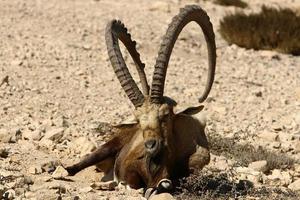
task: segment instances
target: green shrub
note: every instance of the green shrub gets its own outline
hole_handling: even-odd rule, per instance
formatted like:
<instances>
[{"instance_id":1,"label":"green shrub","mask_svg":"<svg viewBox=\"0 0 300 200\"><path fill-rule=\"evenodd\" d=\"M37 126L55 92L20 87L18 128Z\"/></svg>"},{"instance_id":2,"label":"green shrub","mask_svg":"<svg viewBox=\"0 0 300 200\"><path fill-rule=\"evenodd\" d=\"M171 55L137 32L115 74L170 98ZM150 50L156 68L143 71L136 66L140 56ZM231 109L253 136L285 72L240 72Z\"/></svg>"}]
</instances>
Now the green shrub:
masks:
<instances>
[{"instance_id":1,"label":"green shrub","mask_svg":"<svg viewBox=\"0 0 300 200\"><path fill-rule=\"evenodd\" d=\"M248 5L248 4L240 0L215 0L214 2L217 4L225 6L234 6L242 8L246 8Z\"/></svg>"},{"instance_id":2,"label":"green shrub","mask_svg":"<svg viewBox=\"0 0 300 200\"><path fill-rule=\"evenodd\" d=\"M220 32L224 39L230 44L235 44L239 46L244 47L248 49L253 49L257 50L261 49L266 50L276 50L283 53L287 53L295 55L300 55L300 16L297 16L295 12L288 8L280 9L270 8L263 6L261 13L247 15L242 12L225 16L223 20L221 20L220 27Z\"/></svg>"}]
</instances>

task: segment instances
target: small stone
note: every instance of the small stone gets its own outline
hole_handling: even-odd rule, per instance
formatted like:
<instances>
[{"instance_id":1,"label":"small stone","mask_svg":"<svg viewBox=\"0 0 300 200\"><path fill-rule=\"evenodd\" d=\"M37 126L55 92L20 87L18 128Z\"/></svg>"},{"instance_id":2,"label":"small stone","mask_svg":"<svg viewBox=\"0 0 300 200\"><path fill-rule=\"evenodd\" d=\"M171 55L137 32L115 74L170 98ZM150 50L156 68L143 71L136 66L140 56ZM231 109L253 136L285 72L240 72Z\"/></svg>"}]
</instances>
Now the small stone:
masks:
<instances>
[{"instance_id":1,"label":"small stone","mask_svg":"<svg viewBox=\"0 0 300 200\"><path fill-rule=\"evenodd\" d=\"M39 148L52 150L54 145L54 142L51 140L43 138L38 144L39 146Z\"/></svg>"},{"instance_id":2,"label":"small stone","mask_svg":"<svg viewBox=\"0 0 300 200\"><path fill-rule=\"evenodd\" d=\"M294 149L295 153L300 153L300 141L296 141L298 142L295 142Z\"/></svg>"},{"instance_id":3,"label":"small stone","mask_svg":"<svg viewBox=\"0 0 300 200\"><path fill-rule=\"evenodd\" d=\"M264 173L268 171L267 162L266 160L259 160L261 161L257 161L250 163L248 167L256 171L262 172Z\"/></svg>"},{"instance_id":4,"label":"small stone","mask_svg":"<svg viewBox=\"0 0 300 200\"><path fill-rule=\"evenodd\" d=\"M221 156L220 157L216 157L215 159L214 168L215 166L218 170L223 171L228 170L230 167L228 163L228 159L224 158L226 157Z\"/></svg>"},{"instance_id":5,"label":"small stone","mask_svg":"<svg viewBox=\"0 0 300 200\"><path fill-rule=\"evenodd\" d=\"M85 137L81 137L77 138L73 143L74 145L73 149L75 150L75 153L77 153L81 155L82 156L86 155L86 154L90 153L94 150L96 149L96 144L92 142L92 141Z\"/></svg>"},{"instance_id":6,"label":"small stone","mask_svg":"<svg viewBox=\"0 0 300 200\"><path fill-rule=\"evenodd\" d=\"M20 59L16 59L17 60L13 60L11 63L11 65L16 66L21 66L23 63L24 62Z\"/></svg>"},{"instance_id":7,"label":"small stone","mask_svg":"<svg viewBox=\"0 0 300 200\"><path fill-rule=\"evenodd\" d=\"M214 106L213 110L219 113L220 114L225 115L227 112L227 108L222 106Z\"/></svg>"},{"instance_id":8,"label":"small stone","mask_svg":"<svg viewBox=\"0 0 300 200\"><path fill-rule=\"evenodd\" d=\"M68 173L62 166L58 166L54 172L53 172L51 176L56 179L63 179L68 176Z\"/></svg>"},{"instance_id":9,"label":"small stone","mask_svg":"<svg viewBox=\"0 0 300 200\"><path fill-rule=\"evenodd\" d=\"M160 194L151 196L149 200L175 200L175 199L171 194L167 193L162 193Z\"/></svg>"},{"instance_id":10,"label":"small stone","mask_svg":"<svg viewBox=\"0 0 300 200\"><path fill-rule=\"evenodd\" d=\"M41 140L48 139L54 142L59 142L59 140L63 137L64 133L64 128L56 128L52 129L46 132L46 133L43 139Z\"/></svg>"},{"instance_id":11,"label":"small stone","mask_svg":"<svg viewBox=\"0 0 300 200\"><path fill-rule=\"evenodd\" d=\"M296 123L296 124L300 124L300 112L298 112L298 114L297 112L294 118L294 119Z\"/></svg>"},{"instance_id":12,"label":"small stone","mask_svg":"<svg viewBox=\"0 0 300 200\"><path fill-rule=\"evenodd\" d=\"M267 141L277 141L279 137L278 138L278 134L273 132L268 131L264 131L258 135L259 137Z\"/></svg>"},{"instance_id":13,"label":"small stone","mask_svg":"<svg viewBox=\"0 0 300 200\"><path fill-rule=\"evenodd\" d=\"M48 185L48 189L53 189L58 190L58 193L64 193L62 194L66 193L67 190L65 186L60 183L56 182L52 182Z\"/></svg>"},{"instance_id":14,"label":"small stone","mask_svg":"<svg viewBox=\"0 0 300 200\"><path fill-rule=\"evenodd\" d=\"M300 191L300 179L297 180L292 183L288 185L288 188L294 191Z\"/></svg>"},{"instance_id":15,"label":"small stone","mask_svg":"<svg viewBox=\"0 0 300 200\"><path fill-rule=\"evenodd\" d=\"M12 189L7 190L2 196L3 198L4 196L4 199L10 200L15 199L16 194L14 190Z\"/></svg>"},{"instance_id":16,"label":"small stone","mask_svg":"<svg viewBox=\"0 0 300 200\"><path fill-rule=\"evenodd\" d=\"M32 130L26 130L24 131L23 131L22 135L22 139L26 140L30 140L39 141L42 137L42 135L40 131L38 130L30 131Z\"/></svg>"},{"instance_id":17,"label":"small stone","mask_svg":"<svg viewBox=\"0 0 300 200\"><path fill-rule=\"evenodd\" d=\"M0 196L1 198L6 190L6 187L3 187L5 186L1 184L0 187Z\"/></svg>"},{"instance_id":18,"label":"small stone","mask_svg":"<svg viewBox=\"0 0 300 200\"><path fill-rule=\"evenodd\" d=\"M57 167L58 166L62 164L57 160L52 160L43 164L42 165L42 170L49 173L54 172Z\"/></svg>"},{"instance_id":19,"label":"small stone","mask_svg":"<svg viewBox=\"0 0 300 200\"><path fill-rule=\"evenodd\" d=\"M118 185L119 184L115 181L109 181L105 182L96 182L91 184L91 186L93 189L100 190L110 190L110 191L115 189Z\"/></svg>"},{"instance_id":20,"label":"small stone","mask_svg":"<svg viewBox=\"0 0 300 200\"><path fill-rule=\"evenodd\" d=\"M31 166L30 168L29 166L28 172L31 174L41 174L42 173L42 169L41 166Z\"/></svg>"},{"instance_id":21,"label":"small stone","mask_svg":"<svg viewBox=\"0 0 300 200\"><path fill-rule=\"evenodd\" d=\"M281 143L279 142L273 142L272 145L273 148L278 149L281 147Z\"/></svg>"},{"instance_id":22,"label":"small stone","mask_svg":"<svg viewBox=\"0 0 300 200\"><path fill-rule=\"evenodd\" d=\"M157 11L170 12L170 5L166 2L161 1L157 1L157 2L152 3L149 8L150 11Z\"/></svg>"},{"instance_id":23,"label":"small stone","mask_svg":"<svg viewBox=\"0 0 300 200\"><path fill-rule=\"evenodd\" d=\"M267 176L269 180L271 180L273 184L278 185L286 186L290 184L292 179L292 178L289 172L287 172L283 171L283 172L278 169L275 169L273 170L271 175Z\"/></svg>"},{"instance_id":24,"label":"small stone","mask_svg":"<svg viewBox=\"0 0 300 200\"><path fill-rule=\"evenodd\" d=\"M0 158L7 158L9 155L9 149L7 148L0 148Z\"/></svg>"},{"instance_id":25,"label":"small stone","mask_svg":"<svg viewBox=\"0 0 300 200\"><path fill-rule=\"evenodd\" d=\"M258 97L262 97L262 91L257 91L259 92L255 92L255 96Z\"/></svg>"},{"instance_id":26,"label":"small stone","mask_svg":"<svg viewBox=\"0 0 300 200\"><path fill-rule=\"evenodd\" d=\"M267 50L261 50L260 52L262 57L265 57L269 59L280 60L280 57L278 53L273 51Z\"/></svg>"},{"instance_id":27,"label":"small stone","mask_svg":"<svg viewBox=\"0 0 300 200\"><path fill-rule=\"evenodd\" d=\"M295 90L295 95L299 102L300 102L300 87L297 87Z\"/></svg>"},{"instance_id":28,"label":"small stone","mask_svg":"<svg viewBox=\"0 0 300 200\"><path fill-rule=\"evenodd\" d=\"M93 188L88 186L89 187L85 187L78 190L82 193L87 193L93 191Z\"/></svg>"},{"instance_id":29,"label":"small stone","mask_svg":"<svg viewBox=\"0 0 300 200\"><path fill-rule=\"evenodd\" d=\"M25 193L25 197L28 199L37 199L36 196L36 194L34 192L28 191Z\"/></svg>"},{"instance_id":30,"label":"small stone","mask_svg":"<svg viewBox=\"0 0 300 200\"><path fill-rule=\"evenodd\" d=\"M11 142L12 134L7 130L3 128L1 129L0 130L0 142L4 143L8 143Z\"/></svg>"}]
</instances>

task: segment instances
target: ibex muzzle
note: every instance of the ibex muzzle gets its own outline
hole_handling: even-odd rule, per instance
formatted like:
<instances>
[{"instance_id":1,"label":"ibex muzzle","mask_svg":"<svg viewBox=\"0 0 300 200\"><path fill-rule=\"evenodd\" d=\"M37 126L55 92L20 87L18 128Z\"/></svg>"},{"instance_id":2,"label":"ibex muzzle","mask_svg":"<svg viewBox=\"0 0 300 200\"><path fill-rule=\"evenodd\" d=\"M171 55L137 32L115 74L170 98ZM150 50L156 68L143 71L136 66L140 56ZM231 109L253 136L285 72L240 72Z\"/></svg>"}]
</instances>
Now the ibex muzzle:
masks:
<instances>
[{"instance_id":1,"label":"ibex muzzle","mask_svg":"<svg viewBox=\"0 0 300 200\"><path fill-rule=\"evenodd\" d=\"M176 104L176 102L170 98L163 96L164 90L164 86L169 60L175 43L180 33L185 26L192 21L196 22L201 28L205 37L208 49L208 70L207 83L203 93L199 99L200 104L206 99L211 89L214 79L216 60L216 55L215 38L212 25L206 13L198 6L192 5L181 9L179 14L175 16L169 26L161 44L154 70L153 78L151 87L149 87L144 70L145 65L141 62L140 56L135 47L136 42L132 40L130 35L124 25L119 21L113 20L107 25L105 38L110 61L123 89L135 107L134 114L135 118L133 122L116 126L120 129L119 134L113 137L107 142L80 162L72 166L67 168L70 175L76 174L79 171L89 166L102 162L109 161L109 166L114 170L115 178L121 181L125 181L131 188L148 187L155 187L163 179L176 178L188 173L190 163L201 168L208 163L210 159L207 140L204 131L205 125L204 121L198 120L191 116L201 111L203 106L190 107L179 113L174 113L173 109ZM123 43L134 60L142 85L142 93L129 72L119 47L119 40Z\"/></svg>"}]
</instances>

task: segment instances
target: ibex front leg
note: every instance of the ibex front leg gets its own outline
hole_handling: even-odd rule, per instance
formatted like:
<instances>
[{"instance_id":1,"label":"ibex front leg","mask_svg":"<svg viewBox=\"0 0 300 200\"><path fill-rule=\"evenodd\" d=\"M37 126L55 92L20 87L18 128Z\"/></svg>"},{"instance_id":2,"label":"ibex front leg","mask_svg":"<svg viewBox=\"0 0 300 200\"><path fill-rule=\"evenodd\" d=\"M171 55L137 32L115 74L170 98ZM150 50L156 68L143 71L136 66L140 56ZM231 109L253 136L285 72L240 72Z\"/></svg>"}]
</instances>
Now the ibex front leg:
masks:
<instances>
[{"instance_id":1,"label":"ibex front leg","mask_svg":"<svg viewBox=\"0 0 300 200\"><path fill-rule=\"evenodd\" d=\"M93 152L89 154L85 157L79 162L71 166L65 168L67 170L69 175L72 176L84 169L93 165L95 165L105 160L110 158L114 158L117 153L122 147L122 145L119 139L120 138L113 138L113 139L104 144L97 149Z\"/></svg>"}]
</instances>

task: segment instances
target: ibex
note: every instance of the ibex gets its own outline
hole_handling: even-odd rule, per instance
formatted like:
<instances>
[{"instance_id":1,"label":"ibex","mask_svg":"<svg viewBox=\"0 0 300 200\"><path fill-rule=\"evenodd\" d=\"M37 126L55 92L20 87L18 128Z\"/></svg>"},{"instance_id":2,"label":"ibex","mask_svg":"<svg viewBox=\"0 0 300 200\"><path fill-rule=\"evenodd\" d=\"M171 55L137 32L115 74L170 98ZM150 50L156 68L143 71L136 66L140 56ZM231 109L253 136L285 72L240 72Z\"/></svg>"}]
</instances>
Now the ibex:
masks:
<instances>
[{"instance_id":1,"label":"ibex","mask_svg":"<svg viewBox=\"0 0 300 200\"><path fill-rule=\"evenodd\" d=\"M154 188L154 190L160 187L168 189L173 179L188 175L190 167L202 168L209 163L210 157L207 141L204 130L206 121L197 119L191 116L201 111L203 106L190 107L179 113L174 113L173 109L176 104L176 102L170 98L163 96L165 79L168 65L172 50L180 32L189 22L194 21L199 25L204 33L208 50L208 63L209 67L206 86L202 95L199 99L200 104L206 99L211 89L214 79L216 60L216 55L215 38L212 25L206 12L198 6L190 5L181 9L179 14L175 16L169 26L161 44L155 66L151 88L149 87L144 70L145 65L140 61L140 56L135 47L136 42L132 40L130 35L124 25L120 21L114 20L107 24L105 37L109 57L115 73L119 80L123 89L135 107L134 114L135 120L131 123L122 124L117 126L119 132L108 141L75 165L66 168L70 176L74 175L81 170L92 165L97 165L105 173L113 170L115 180L124 182L132 188ZM118 40L121 40L129 52L135 63L141 81L143 94L139 89L132 77L126 65L120 50Z\"/></svg>"}]
</instances>

